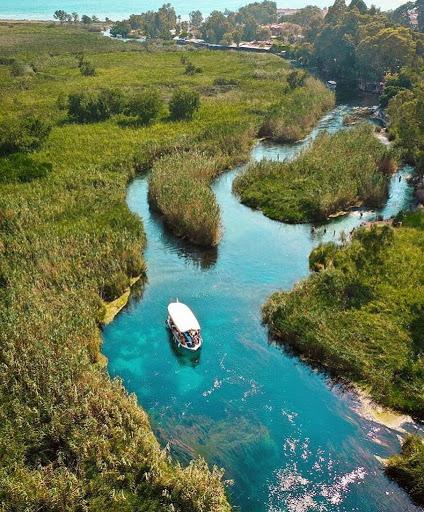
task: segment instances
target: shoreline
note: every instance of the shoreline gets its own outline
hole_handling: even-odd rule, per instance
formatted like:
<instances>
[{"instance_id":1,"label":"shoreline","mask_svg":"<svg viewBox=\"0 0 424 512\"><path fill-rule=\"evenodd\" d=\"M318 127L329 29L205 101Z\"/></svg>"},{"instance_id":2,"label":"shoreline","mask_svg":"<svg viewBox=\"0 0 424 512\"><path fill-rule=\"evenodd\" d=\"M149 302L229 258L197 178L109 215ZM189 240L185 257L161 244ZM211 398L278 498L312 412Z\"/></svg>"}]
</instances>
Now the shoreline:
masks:
<instances>
[{"instance_id":1,"label":"shoreline","mask_svg":"<svg viewBox=\"0 0 424 512\"><path fill-rule=\"evenodd\" d=\"M138 276L130 279L130 284L123 294L114 300L109 302L102 301L105 309L103 318L101 324L104 326L110 324L114 319L125 307L128 303L131 293L132 289L135 284L141 280L142 275Z\"/></svg>"},{"instance_id":2,"label":"shoreline","mask_svg":"<svg viewBox=\"0 0 424 512\"><path fill-rule=\"evenodd\" d=\"M406 434L407 432L403 427L404 425L411 424L419 425L411 416L384 406L379 404L373 399L369 393L355 383L351 382L350 384L352 388L351 391L353 400L352 408L357 414L366 420L377 423L388 428L396 431L401 434Z\"/></svg>"}]
</instances>

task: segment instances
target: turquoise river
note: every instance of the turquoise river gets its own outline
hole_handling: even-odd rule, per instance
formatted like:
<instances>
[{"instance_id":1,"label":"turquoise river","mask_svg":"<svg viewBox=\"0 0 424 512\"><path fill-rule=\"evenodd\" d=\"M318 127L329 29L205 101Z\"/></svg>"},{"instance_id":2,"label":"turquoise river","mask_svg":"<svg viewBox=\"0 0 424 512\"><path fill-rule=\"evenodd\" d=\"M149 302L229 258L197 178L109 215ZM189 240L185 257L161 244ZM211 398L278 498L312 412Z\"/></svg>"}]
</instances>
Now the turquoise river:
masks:
<instances>
[{"instance_id":1,"label":"turquoise river","mask_svg":"<svg viewBox=\"0 0 424 512\"><path fill-rule=\"evenodd\" d=\"M360 413L361 407L358 398L267 339L267 329L261 323L261 306L272 292L279 288L289 289L308 274L308 254L322 240L338 239L340 234L379 214L388 217L411 203L411 191L404 177L412 170L404 167L392 180L390 197L382 212L358 211L320 227L313 234L310 225L287 225L273 221L239 203L231 191L233 179L239 168L223 174L213 186L222 211L223 239L216 250L199 250L170 235L148 207L146 178L134 180L128 190L128 207L143 218L148 240L146 255L149 279L142 291L134 294L129 304L104 331L104 353L108 357L110 374L122 378L127 389L136 394L142 406L148 411L155 431L164 446L183 462L198 454L225 469L231 503L242 512L354 512L410 512L418 510L399 487L386 478L380 460L399 450L399 432L375 422ZM188 358L176 352L165 325L168 303L175 298L190 305L202 324L204 343L199 356ZM252 152L252 159L269 158L277 159L292 158L321 130L335 131L341 128L344 115L351 109L348 105L340 105L323 119L307 140L297 144L276 146L258 142ZM417 426L409 423L405 428L413 431Z\"/></svg>"}]
</instances>

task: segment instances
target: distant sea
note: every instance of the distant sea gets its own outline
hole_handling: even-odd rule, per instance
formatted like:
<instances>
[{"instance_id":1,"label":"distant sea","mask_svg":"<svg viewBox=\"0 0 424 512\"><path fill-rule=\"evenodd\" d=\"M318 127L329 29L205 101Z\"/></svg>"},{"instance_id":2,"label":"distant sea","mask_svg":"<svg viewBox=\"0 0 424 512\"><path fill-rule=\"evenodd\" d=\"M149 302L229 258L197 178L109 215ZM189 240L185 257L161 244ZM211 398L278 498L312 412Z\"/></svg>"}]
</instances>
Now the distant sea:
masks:
<instances>
[{"instance_id":1,"label":"distant sea","mask_svg":"<svg viewBox=\"0 0 424 512\"><path fill-rule=\"evenodd\" d=\"M36 19L45 20L52 19L55 10L62 9L68 12L76 12L80 14L95 15L101 19L108 17L112 19L123 19L134 13L139 13L159 7L168 0L0 0L0 18L15 19ZM254 0L199 0L173 0L171 2L178 14L187 17L192 10L199 9L205 16L214 10L223 10L227 9L234 10ZM333 0L277 0L278 7L299 8L311 3L323 7L333 4ZM407 0L376 0L371 2L385 10L395 8Z\"/></svg>"}]
</instances>

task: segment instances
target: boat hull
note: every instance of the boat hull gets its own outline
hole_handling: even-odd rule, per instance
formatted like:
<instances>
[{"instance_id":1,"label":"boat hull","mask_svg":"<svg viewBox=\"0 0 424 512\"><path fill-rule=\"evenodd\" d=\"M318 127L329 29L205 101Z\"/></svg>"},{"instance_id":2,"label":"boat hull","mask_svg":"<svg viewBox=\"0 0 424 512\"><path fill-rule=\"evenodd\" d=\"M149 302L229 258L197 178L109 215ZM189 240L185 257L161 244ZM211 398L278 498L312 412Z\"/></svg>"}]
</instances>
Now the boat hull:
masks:
<instances>
[{"instance_id":1,"label":"boat hull","mask_svg":"<svg viewBox=\"0 0 424 512\"><path fill-rule=\"evenodd\" d=\"M173 326L171 322L170 317L168 317L167 321L167 325L172 335L173 339L177 346L179 348L185 351L191 352L195 352L199 350L201 348L202 344L202 339L200 335L199 336L199 342L197 345L191 346L186 345L181 343L180 338L180 334L178 330Z\"/></svg>"}]
</instances>

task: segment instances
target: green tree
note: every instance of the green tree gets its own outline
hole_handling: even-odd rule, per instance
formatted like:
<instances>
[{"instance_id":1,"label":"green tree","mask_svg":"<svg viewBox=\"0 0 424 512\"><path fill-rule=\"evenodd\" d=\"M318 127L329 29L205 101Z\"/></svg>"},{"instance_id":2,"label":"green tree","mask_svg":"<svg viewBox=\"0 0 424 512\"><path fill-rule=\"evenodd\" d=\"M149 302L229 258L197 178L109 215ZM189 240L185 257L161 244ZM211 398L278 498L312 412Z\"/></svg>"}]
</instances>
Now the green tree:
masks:
<instances>
[{"instance_id":1,"label":"green tree","mask_svg":"<svg viewBox=\"0 0 424 512\"><path fill-rule=\"evenodd\" d=\"M252 41L256 39L257 36L258 26L254 18L250 17L246 19L244 26L243 32L243 36L244 40L248 41Z\"/></svg>"},{"instance_id":2,"label":"green tree","mask_svg":"<svg viewBox=\"0 0 424 512\"><path fill-rule=\"evenodd\" d=\"M51 130L51 124L39 117L30 114L22 117L12 117L4 119L0 122L0 155L4 156L12 153L21 152L28 152L38 149L47 138Z\"/></svg>"},{"instance_id":3,"label":"green tree","mask_svg":"<svg viewBox=\"0 0 424 512\"><path fill-rule=\"evenodd\" d=\"M79 14L76 12L72 12L72 15L73 21L75 24L79 23Z\"/></svg>"},{"instance_id":4,"label":"green tree","mask_svg":"<svg viewBox=\"0 0 424 512\"><path fill-rule=\"evenodd\" d=\"M115 37L120 36L124 38L126 38L129 34L131 30L131 26L128 22L124 21L119 21L114 23L110 30L110 34Z\"/></svg>"},{"instance_id":5,"label":"green tree","mask_svg":"<svg viewBox=\"0 0 424 512\"><path fill-rule=\"evenodd\" d=\"M260 41L269 41L271 38L271 33L270 28L262 26L264 27L259 27L256 33L256 39Z\"/></svg>"},{"instance_id":6,"label":"green tree","mask_svg":"<svg viewBox=\"0 0 424 512\"><path fill-rule=\"evenodd\" d=\"M169 103L170 117L174 120L190 120L198 109L200 108L200 97L198 93L189 89L185 88L180 88L175 91Z\"/></svg>"},{"instance_id":7,"label":"green tree","mask_svg":"<svg viewBox=\"0 0 424 512\"><path fill-rule=\"evenodd\" d=\"M221 44L228 46L230 46L233 42L233 34L232 32L228 32L224 34L222 40L221 39Z\"/></svg>"},{"instance_id":8,"label":"green tree","mask_svg":"<svg viewBox=\"0 0 424 512\"><path fill-rule=\"evenodd\" d=\"M236 16L236 21L243 24L247 23L247 19L253 18L257 24L268 24L277 21L277 9L276 2L266 0L262 2L254 2L240 8Z\"/></svg>"},{"instance_id":9,"label":"green tree","mask_svg":"<svg viewBox=\"0 0 424 512\"><path fill-rule=\"evenodd\" d=\"M190 25L194 28L199 30L203 22L203 16L200 10L195 10L191 12L190 13L189 15Z\"/></svg>"},{"instance_id":10,"label":"green tree","mask_svg":"<svg viewBox=\"0 0 424 512\"><path fill-rule=\"evenodd\" d=\"M125 98L122 92L116 89L103 89L99 91L84 91L70 94L68 98L68 114L71 119L75 121L84 123L104 121L112 116L124 112L125 102Z\"/></svg>"},{"instance_id":11,"label":"green tree","mask_svg":"<svg viewBox=\"0 0 424 512\"><path fill-rule=\"evenodd\" d=\"M335 23L340 22L347 8L345 2L345 0L335 0L334 4L328 10L328 12L325 18L325 22L328 23Z\"/></svg>"},{"instance_id":12,"label":"green tree","mask_svg":"<svg viewBox=\"0 0 424 512\"><path fill-rule=\"evenodd\" d=\"M91 17L87 16L88 15L83 15L81 18L81 20L84 25L88 25L92 23L92 21Z\"/></svg>"},{"instance_id":13,"label":"green tree","mask_svg":"<svg viewBox=\"0 0 424 512\"><path fill-rule=\"evenodd\" d=\"M411 28L411 22L409 12L410 11L415 8L415 2L410 1L400 6L389 14L390 19L395 23Z\"/></svg>"},{"instance_id":14,"label":"green tree","mask_svg":"<svg viewBox=\"0 0 424 512\"><path fill-rule=\"evenodd\" d=\"M227 18L222 12L218 11L213 11L202 26L202 32L204 39L212 43L218 43L223 39L224 34L231 31L232 27Z\"/></svg>"},{"instance_id":15,"label":"green tree","mask_svg":"<svg viewBox=\"0 0 424 512\"><path fill-rule=\"evenodd\" d=\"M351 2L349 6L349 10L351 10L355 8L362 14L363 14L367 13L368 9L366 3L363 1L365 0L351 0Z\"/></svg>"},{"instance_id":16,"label":"green tree","mask_svg":"<svg viewBox=\"0 0 424 512\"><path fill-rule=\"evenodd\" d=\"M388 27L379 31L375 34L364 38L360 43L357 50L358 64L367 78L382 79L385 73L399 71L402 67L411 65L415 55L416 49L416 44L409 30L403 27Z\"/></svg>"},{"instance_id":17,"label":"green tree","mask_svg":"<svg viewBox=\"0 0 424 512\"><path fill-rule=\"evenodd\" d=\"M424 32L424 0L417 0L415 5L416 5L417 11L418 17L417 15L418 29L420 32Z\"/></svg>"},{"instance_id":18,"label":"green tree","mask_svg":"<svg viewBox=\"0 0 424 512\"><path fill-rule=\"evenodd\" d=\"M66 11L62 10L56 10L53 15L53 17L59 21L61 23L62 23L66 22L68 14Z\"/></svg>"},{"instance_id":19,"label":"green tree","mask_svg":"<svg viewBox=\"0 0 424 512\"><path fill-rule=\"evenodd\" d=\"M232 39L238 48L242 40L243 32L242 28L240 27L236 27L233 32L232 35Z\"/></svg>"}]
</instances>

